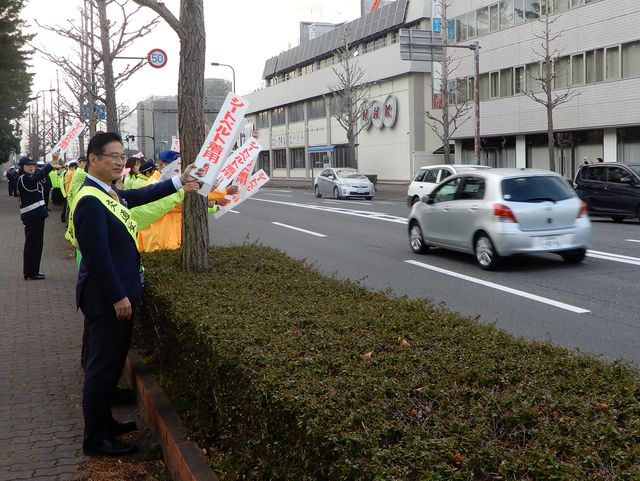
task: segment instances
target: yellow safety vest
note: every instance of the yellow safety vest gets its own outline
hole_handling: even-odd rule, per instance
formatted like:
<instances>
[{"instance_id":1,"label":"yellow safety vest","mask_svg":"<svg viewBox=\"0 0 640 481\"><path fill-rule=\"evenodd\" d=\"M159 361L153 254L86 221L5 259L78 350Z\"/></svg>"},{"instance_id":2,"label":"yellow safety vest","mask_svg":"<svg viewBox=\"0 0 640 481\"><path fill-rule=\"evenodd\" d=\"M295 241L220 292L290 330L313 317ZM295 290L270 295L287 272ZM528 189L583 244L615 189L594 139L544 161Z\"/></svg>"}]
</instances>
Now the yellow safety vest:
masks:
<instances>
[{"instance_id":1,"label":"yellow safety vest","mask_svg":"<svg viewBox=\"0 0 640 481\"><path fill-rule=\"evenodd\" d=\"M123 224L132 238L137 249L137 223L133 218L129 209L122 204L116 201L102 190L91 186L84 186L75 194L71 208L68 229L65 237L71 242L73 246L77 247L73 222L73 216L75 208L80 200L87 196L92 196L98 199L105 207L110 212Z\"/></svg>"}]
</instances>

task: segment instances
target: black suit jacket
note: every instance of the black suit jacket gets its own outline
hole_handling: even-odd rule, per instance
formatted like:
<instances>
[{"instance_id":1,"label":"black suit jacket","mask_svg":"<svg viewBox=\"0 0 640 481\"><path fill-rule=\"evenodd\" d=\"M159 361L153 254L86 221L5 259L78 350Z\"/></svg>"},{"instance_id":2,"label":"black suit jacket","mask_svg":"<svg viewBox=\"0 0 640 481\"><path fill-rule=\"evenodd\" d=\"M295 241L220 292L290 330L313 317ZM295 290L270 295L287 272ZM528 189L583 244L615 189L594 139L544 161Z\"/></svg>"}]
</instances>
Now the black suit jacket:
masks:
<instances>
[{"instance_id":1,"label":"black suit jacket","mask_svg":"<svg viewBox=\"0 0 640 481\"><path fill-rule=\"evenodd\" d=\"M76 302L85 315L109 315L114 314L113 304L127 296L134 309L140 304L143 294L143 284L140 271L140 257L137 247L124 224L118 219L94 196L87 196L80 199L75 208L73 219L76 241L82 255L76 289ZM157 200L176 192L172 179L139 189L121 190L115 189L121 199L125 199L127 207L131 208ZM104 191L97 183L88 178L83 186L92 186Z\"/></svg>"}]
</instances>

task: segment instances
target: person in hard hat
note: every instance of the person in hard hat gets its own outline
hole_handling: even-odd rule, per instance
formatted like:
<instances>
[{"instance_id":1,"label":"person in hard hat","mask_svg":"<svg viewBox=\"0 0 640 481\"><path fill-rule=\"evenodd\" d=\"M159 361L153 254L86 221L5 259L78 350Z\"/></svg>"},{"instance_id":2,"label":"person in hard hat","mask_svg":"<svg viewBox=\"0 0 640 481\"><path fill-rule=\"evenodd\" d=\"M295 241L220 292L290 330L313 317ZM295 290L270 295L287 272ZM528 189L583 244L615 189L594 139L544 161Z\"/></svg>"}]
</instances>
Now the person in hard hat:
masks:
<instances>
[{"instance_id":1,"label":"person in hard hat","mask_svg":"<svg viewBox=\"0 0 640 481\"><path fill-rule=\"evenodd\" d=\"M41 169L37 169L36 161L24 155L19 161L20 176L18 180L18 190L19 194L21 219L25 227L25 241L23 255L23 274L25 280L45 280L45 275L40 272L40 268L44 239L44 230L45 220L48 216L44 195L45 183L53 167L51 163L44 165ZM55 153L52 161L57 161L59 156Z\"/></svg>"}]
</instances>

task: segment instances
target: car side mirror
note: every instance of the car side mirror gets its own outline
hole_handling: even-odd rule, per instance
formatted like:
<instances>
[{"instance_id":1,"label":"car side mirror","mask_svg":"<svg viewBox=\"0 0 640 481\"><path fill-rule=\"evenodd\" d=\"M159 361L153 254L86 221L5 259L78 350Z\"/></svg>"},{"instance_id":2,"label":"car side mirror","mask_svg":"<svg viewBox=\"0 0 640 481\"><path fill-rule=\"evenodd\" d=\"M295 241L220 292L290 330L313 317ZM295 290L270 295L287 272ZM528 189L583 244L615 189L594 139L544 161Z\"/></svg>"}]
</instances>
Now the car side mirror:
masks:
<instances>
[{"instance_id":1,"label":"car side mirror","mask_svg":"<svg viewBox=\"0 0 640 481\"><path fill-rule=\"evenodd\" d=\"M434 198L431 193L422 198L422 201L428 205L433 205L434 203Z\"/></svg>"}]
</instances>

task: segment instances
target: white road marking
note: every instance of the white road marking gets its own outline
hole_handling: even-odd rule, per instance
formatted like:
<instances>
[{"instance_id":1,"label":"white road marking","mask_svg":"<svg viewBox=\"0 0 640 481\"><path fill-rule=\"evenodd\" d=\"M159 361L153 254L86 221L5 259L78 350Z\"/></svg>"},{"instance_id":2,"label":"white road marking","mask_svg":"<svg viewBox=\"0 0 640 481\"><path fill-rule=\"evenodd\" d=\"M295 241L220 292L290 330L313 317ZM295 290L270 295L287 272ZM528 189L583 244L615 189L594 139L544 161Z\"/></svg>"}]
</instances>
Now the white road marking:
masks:
<instances>
[{"instance_id":1,"label":"white road marking","mask_svg":"<svg viewBox=\"0 0 640 481\"><path fill-rule=\"evenodd\" d=\"M366 202L351 201L347 201L348 204L355 204L368 206L372 206L374 204Z\"/></svg>"},{"instance_id":2,"label":"white road marking","mask_svg":"<svg viewBox=\"0 0 640 481\"><path fill-rule=\"evenodd\" d=\"M404 224L408 223L406 217L400 217L378 212L367 211L348 209L324 205L315 205L281 201L252 197L250 201L256 201L272 203L294 207L306 208L309 209L354 216L383 221ZM339 204L345 205L343 202Z\"/></svg>"},{"instance_id":3,"label":"white road marking","mask_svg":"<svg viewBox=\"0 0 640 481\"><path fill-rule=\"evenodd\" d=\"M292 193L292 191L291 190L279 189L268 189L273 191L276 192L281 192L288 193Z\"/></svg>"},{"instance_id":4,"label":"white road marking","mask_svg":"<svg viewBox=\"0 0 640 481\"><path fill-rule=\"evenodd\" d=\"M606 260L633 265L640 265L640 258L610 253L600 251L588 250L586 255L589 257Z\"/></svg>"},{"instance_id":5,"label":"white road marking","mask_svg":"<svg viewBox=\"0 0 640 481\"><path fill-rule=\"evenodd\" d=\"M228 211L236 214L241 214L241 212L231 209Z\"/></svg>"},{"instance_id":6,"label":"white road marking","mask_svg":"<svg viewBox=\"0 0 640 481\"><path fill-rule=\"evenodd\" d=\"M640 240L632 239L625 239L625 241L630 242L636 243L640 243Z\"/></svg>"},{"instance_id":7,"label":"white road marking","mask_svg":"<svg viewBox=\"0 0 640 481\"><path fill-rule=\"evenodd\" d=\"M342 202L336 201L327 200L323 200L320 202L331 204L343 204Z\"/></svg>"},{"instance_id":8,"label":"white road marking","mask_svg":"<svg viewBox=\"0 0 640 481\"><path fill-rule=\"evenodd\" d=\"M451 271L413 260L405 260L406 263L447 275L474 283L498 290L556 307L576 313L581 314L589 313L590 311L585 309L564 303L509 287Z\"/></svg>"},{"instance_id":9,"label":"white road marking","mask_svg":"<svg viewBox=\"0 0 640 481\"><path fill-rule=\"evenodd\" d=\"M266 192L262 192L264 196L265 195L269 195L274 196L285 197L289 198L294 197L291 195L281 194Z\"/></svg>"},{"instance_id":10,"label":"white road marking","mask_svg":"<svg viewBox=\"0 0 640 481\"><path fill-rule=\"evenodd\" d=\"M277 222L272 222L272 224L298 231L319 237L326 237L326 235L307 230L299 228L285 224Z\"/></svg>"}]
</instances>

